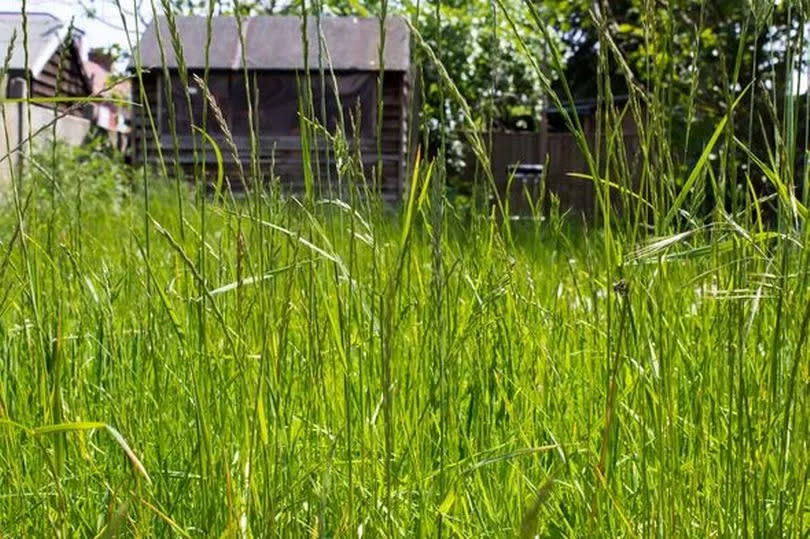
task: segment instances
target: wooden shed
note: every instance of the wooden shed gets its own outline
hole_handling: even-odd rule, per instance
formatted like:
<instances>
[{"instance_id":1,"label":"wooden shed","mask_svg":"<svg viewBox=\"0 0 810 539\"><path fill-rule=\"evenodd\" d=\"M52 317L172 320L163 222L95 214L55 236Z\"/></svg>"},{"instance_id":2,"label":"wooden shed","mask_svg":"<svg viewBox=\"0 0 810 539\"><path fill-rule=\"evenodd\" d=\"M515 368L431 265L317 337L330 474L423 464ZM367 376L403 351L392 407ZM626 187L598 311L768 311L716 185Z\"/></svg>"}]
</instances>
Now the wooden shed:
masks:
<instances>
[{"instance_id":1,"label":"wooden shed","mask_svg":"<svg viewBox=\"0 0 810 539\"><path fill-rule=\"evenodd\" d=\"M10 61L4 79L4 94L8 97L85 97L91 95L91 88L83 66L79 45L82 33L77 29L69 27L57 18L47 13L27 13L26 24L28 52L26 57L24 44L26 36L23 27L23 15L19 12L1 12L0 17L0 52L4 58L11 50ZM16 80L20 82L25 81L25 86L30 82L30 87L23 87L8 82ZM72 113L76 115L84 115L84 110L74 107ZM56 105L60 108L69 108L70 102ZM14 40L12 49L12 36Z\"/></svg>"},{"instance_id":2,"label":"wooden shed","mask_svg":"<svg viewBox=\"0 0 810 539\"><path fill-rule=\"evenodd\" d=\"M382 67L380 63L380 22L377 18L321 17L319 30L315 17L308 18L304 35L304 19L296 16L257 16L240 19L223 16L211 19L211 44L208 55L208 88L221 109L236 146L244 171L249 175L257 163L260 178L265 181L272 170L287 191L300 192L304 187L304 151L301 136L300 96L308 78L311 82L313 120L334 131L342 114L347 138L361 152L366 180L372 184L379 158L383 164L381 185L373 184L388 201L401 197L407 157L407 143L410 57L409 30L405 20L395 16L386 20ZM157 162L159 145L168 163L177 155L187 175L198 169L202 140L192 126L203 126L220 146L232 172L234 168L227 143L209 106L206 119L202 119L204 94L192 86L186 96L179 70L183 65L188 75L205 75L208 22L205 17L185 16L174 18L183 58L179 62L166 18L158 18L145 30L136 59L143 68L143 91L158 134L155 138L144 106L134 122L133 154L136 161ZM324 137L310 144L310 160L319 192L324 195L326 178L335 179L335 159ZM378 132L378 76L383 69L382 127ZM213 165L214 153L207 151L206 161ZM252 152L251 123L257 145ZM231 185L238 185L238 178L230 174ZM133 94L138 98L142 88L136 87ZM377 137L381 131L380 152Z\"/></svg>"}]
</instances>

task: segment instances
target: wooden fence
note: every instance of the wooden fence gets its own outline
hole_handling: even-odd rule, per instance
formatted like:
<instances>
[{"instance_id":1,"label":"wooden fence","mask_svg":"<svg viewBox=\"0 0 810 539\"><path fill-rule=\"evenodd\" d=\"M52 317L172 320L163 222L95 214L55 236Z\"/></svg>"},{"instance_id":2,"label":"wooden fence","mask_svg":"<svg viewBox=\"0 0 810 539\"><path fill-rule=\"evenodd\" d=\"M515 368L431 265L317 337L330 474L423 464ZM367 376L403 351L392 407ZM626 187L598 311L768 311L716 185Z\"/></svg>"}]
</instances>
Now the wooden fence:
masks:
<instances>
[{"instance_id":1,"label":"wooden fence","mask_svg":"<svg viewBox=\"0 0 810 539\"><path fill-rule=\"evenodd\" d=\"M545 193L540 192L540 185L512 180L511 190L508 194L511 208L515 214L525 213L529 208L526 192L535 200L543 199L547 207L551 193L559 199L561 209L587 214L592 213L596 202L596 194L593 182L589 180L575 177L570 173L585 173L587 169L586 161L573 136L569 133L496 132L491 134L491 152L490 156L494 179L501 195L505 197L511 167L517 164L543 164L548 160L545 182ZM635 160L638 147L638 135L633 131L625 133L624 142L630 164Z\"/></svg>"}]
</instances>

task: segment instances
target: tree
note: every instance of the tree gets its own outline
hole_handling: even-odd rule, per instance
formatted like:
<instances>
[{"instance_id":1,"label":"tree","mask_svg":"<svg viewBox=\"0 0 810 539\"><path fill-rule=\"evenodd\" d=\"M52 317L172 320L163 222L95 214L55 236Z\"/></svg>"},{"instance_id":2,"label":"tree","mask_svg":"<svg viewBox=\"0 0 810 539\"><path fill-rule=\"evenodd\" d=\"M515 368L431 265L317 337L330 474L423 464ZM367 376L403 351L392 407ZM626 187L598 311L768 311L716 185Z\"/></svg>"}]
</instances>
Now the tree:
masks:
<instances>
[{"instance_id":1,"label":"tree","mask_svg":"<svg viewBox=\"0 0 810 539\"><path fill-rule=\"evenodd\" d=\"M798 7L791 12L790 2L723 0L670 0L664 3L647 0L618 0L609 2L585 0L557 3L564 14L563 42L570 53L564 75L577 98L597 96L596 77L601 37L594 21L594 12L605 18L610 35L631 67L633 76L647 93L654 96L659 106L668 111L669 132L685 163L692 162L738 94L750 81L754 84L745 103L748 109L756 111L755 129L749 133L751 120L748 114L735 114L735 128L752 140L755 149L762 153L768 141L762 138L763 130L770 133L776 125L769 112L772 102L782 100L791 82L791 71L801 68L801 61L792 50L799 42L802 12ZM613 61L609 67L612 94L627 92L627 79Z\"/></svg>"}]
</instances>

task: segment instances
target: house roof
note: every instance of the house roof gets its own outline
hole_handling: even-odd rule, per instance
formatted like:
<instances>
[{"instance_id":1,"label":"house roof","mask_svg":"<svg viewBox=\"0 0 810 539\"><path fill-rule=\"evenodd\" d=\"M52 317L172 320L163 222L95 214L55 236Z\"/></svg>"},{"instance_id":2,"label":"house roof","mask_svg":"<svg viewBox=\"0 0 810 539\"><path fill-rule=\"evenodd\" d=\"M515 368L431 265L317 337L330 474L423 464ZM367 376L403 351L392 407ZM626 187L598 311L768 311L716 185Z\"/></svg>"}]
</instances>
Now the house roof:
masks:
<instances>
[{"instance_id":1,"label":"house roof","mask_svg":"<svg viewBox=\"0 0 810 539\"><path fill-rule=\"evenodd\" d=\"M305 68L302 34L302 18L294 16L256 16L242 18L242 34L244 38L244 60L247 68L259 70L300 70ZM324 46L321 61L325 69L366 71L379 69L380 24L378 18L338 17L321 17L321 31ZM208 65L210 69L242 70L242 47L236 18L222 16L211 19L212 33ZM208 32L208 20L201 16L179 16L175 19L186 67L190 69L205 68L205 51ZM177 57L171 43L171 37L166 17L158 17L147 28L140 43L140 61L143 68L163 67L158 37L163 47L167 68L179 68ZM385 71L405 71L409 69L410 53L408 25L402 17L389 17L386 21L386 33L383 59ZM307 22L308 64L311 70L319 67L319 41L315 18L310 16Z\"/></svg>"},{"instance_id":2,"label":"house roof","mask_svg":"<svg viewBox=\"0 0 810 539\"><path fill-rule=\"evenodd\" d=\"M57 18L47 13L27 13L28 66L26 66L23 25L23 17L21 12L0 12L0 62L4 61L11 45L12 36L16 31L16 36L9 64L9 70L23 70L28 67L33 77L37 77L52 56L65 41L70 31L77 38L83 34L80 30L70 27Z\"/></svg>"}]
</instances>

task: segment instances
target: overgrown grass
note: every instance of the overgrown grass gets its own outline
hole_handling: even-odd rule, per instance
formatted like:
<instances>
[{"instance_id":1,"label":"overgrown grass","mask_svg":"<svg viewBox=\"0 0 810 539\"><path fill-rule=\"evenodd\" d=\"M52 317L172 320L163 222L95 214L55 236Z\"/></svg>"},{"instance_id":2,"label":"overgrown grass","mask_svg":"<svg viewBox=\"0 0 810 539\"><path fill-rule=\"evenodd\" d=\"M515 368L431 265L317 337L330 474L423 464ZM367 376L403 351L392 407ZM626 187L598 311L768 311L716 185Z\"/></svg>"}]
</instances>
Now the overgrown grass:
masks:
<instances>
[{"instance_id":1,"label":"overgrown grass","mask_svg":"<svg viewBox=\"0 0 810 539\"><path fill-rule=\"evenodd\" d=\"M159 171L130 170L98 151L51 148L33 164L0 213L0 531L7 536L394 536L801 536L810 526L807 486L810 462L808 254L804 207L793 194L789 166L749 155L776 192L769 221L754 189L740 206L699 213L701 185L728 173L709 154L748 146L720 123L696 166L683 174L661 154L664 108L650 96L634 95L627 114L653 115L642 131L644 165L631 171L614 127L605 130L612 143L589 156L589 168L604 201L624 192L630 216L603 204L594 223L565 217L553 205L542 220L512 222L497 207L461 212L444 199L442 161L417 160L403 204L393 213L366 197L352 196L346 201L282 198L275 184L257 186L243 199L167 181ZM485 143L472 139L471 146L486 165ZM464 103L447 77L447 95Z\"/></svg>"}]
</instances>

